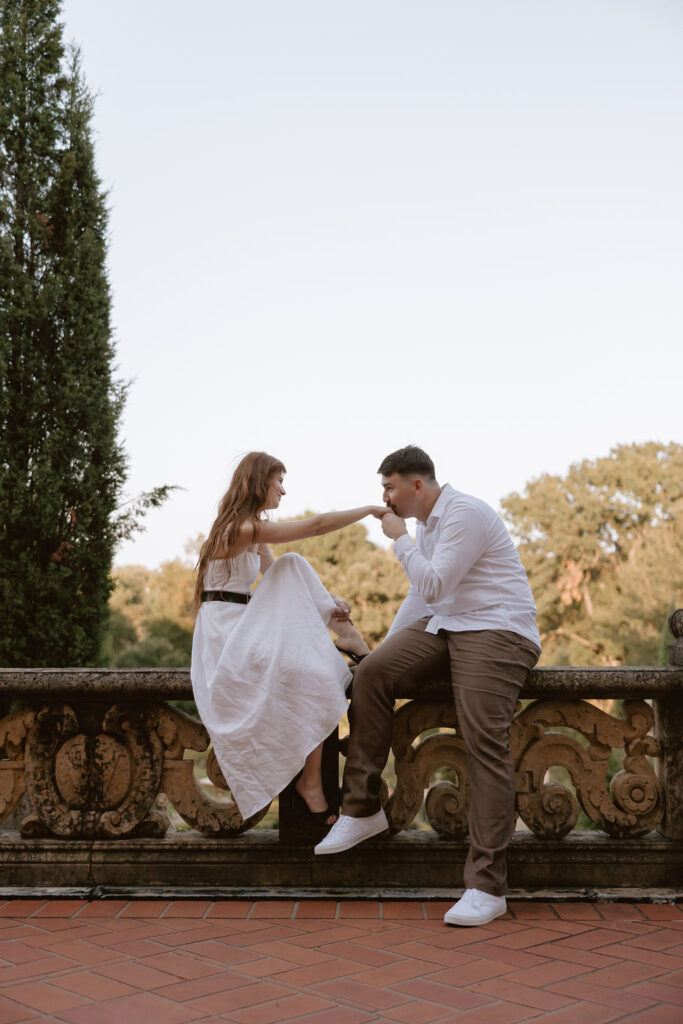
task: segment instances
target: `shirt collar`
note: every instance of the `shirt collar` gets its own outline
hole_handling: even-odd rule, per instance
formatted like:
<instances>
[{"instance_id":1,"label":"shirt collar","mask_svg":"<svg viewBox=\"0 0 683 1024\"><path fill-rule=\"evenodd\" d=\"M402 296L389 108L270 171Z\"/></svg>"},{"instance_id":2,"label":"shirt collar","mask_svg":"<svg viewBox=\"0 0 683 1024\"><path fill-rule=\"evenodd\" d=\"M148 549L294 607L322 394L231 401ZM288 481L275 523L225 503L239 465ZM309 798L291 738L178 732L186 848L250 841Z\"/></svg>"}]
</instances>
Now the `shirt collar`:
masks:
<instances>
[{"instance_id":1,"label":"shirt collar","mask_svg":"<svg viewBox=\"0 0 683 1024\"><path fill-rule=\"evenodd\" d=\"M447 483L443 486L439 496L428 517L427 524L433 519L438 519L445 511L450 500L454 496L455 492L451 485Z\"/></svg>"}]
</instances>

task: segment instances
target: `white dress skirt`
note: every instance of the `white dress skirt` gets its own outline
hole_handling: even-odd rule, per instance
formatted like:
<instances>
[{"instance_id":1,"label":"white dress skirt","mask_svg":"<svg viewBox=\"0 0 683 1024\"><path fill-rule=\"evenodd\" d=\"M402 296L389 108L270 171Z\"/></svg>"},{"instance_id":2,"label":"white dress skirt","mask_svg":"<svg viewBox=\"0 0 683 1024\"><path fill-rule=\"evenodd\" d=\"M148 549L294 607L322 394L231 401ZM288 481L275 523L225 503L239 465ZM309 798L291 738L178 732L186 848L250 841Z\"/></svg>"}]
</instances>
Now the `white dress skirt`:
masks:
<instances>
[{"instance_id":1,"label":"white dress skirt","mask_svg":"<svg viewBox=\"0 0 683 1024\"><path fill-rule=\"evenodd\" d=\"M332 732L347 709L345 690L352 678L347 663L335 647L327 628L336 605L311 566L299 554L283 554L266 572L247 605L215 601L201 604L193 637L191 677L197 709L213 743L214 752L244 820L266 806L300 771L308 754ZM247 551L230 561L230 576L226 579L225 562L210 562L203 581L204 589L249 593L259 573L260 560L256 551Z\"/></svg>"}]
</instances>

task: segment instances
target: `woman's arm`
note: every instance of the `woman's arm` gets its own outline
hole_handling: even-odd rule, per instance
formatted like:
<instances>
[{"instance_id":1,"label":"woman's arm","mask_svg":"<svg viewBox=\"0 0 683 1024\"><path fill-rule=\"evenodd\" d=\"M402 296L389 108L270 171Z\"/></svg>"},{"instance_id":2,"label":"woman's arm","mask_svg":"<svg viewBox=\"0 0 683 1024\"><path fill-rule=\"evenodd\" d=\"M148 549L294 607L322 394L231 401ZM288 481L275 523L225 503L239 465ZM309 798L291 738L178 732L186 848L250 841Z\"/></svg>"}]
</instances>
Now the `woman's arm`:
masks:
<instances>
[{"instance_id":1,"label":"woman's arm","mask_svg":"<svg viewBox=\"0 0 683 1024\"><path fill-rule=\"evenodd\" d=\"M261 574L265 573L275 561L274 557L268 545L264 543L260 543L258 547L258 552L260 559L260 570Z\"/></svg>"},{"instance_id":2,"label":"woman's arm","mask_svg":"<svg viewBox=\"0 0 683 1024\"><path fill-rule=\"evenodd\" d=\"M380 519L390 510L385 507L368 505L352 509L319 514L305 519L281 523L275 523L265 520L261 523L259 531L259 544L290 542L324 534L338 530L359 521L370 514ZM236 547L236 555L245 550L253 543L254 525L248 521L241 525L239 537Z\"/></svg>"}]
</instances>

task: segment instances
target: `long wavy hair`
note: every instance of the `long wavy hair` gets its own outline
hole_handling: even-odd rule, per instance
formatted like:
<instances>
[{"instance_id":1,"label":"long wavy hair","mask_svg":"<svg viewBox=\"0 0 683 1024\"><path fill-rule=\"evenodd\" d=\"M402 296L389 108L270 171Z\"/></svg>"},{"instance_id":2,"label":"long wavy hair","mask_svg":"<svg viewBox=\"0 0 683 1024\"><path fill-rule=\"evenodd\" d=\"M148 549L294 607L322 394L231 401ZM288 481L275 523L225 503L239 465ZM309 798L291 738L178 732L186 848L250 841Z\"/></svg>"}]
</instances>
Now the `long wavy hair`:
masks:
<instances>
[{"instance_id":1,"label":"long wavy hair","mask_svg":"<svg viewBox=\"0 0 683 1024\"><path fill-rule=\"evenodd\" d=\"M251 521L254 527L254 543L258 543L263 510L267 500L269 486L274 474L287 472L284 464L276 458L264 452L250 452L242 458L235 470L227 490L219 503L218 514L200 551L196 569L196 581L193 604L194 612L200 608L203 580L208 563L213 560L225 560L226 582L230 574L230 567L227 560L233 556L240 528L244 522Z\"/></svg>"}]
</instances>

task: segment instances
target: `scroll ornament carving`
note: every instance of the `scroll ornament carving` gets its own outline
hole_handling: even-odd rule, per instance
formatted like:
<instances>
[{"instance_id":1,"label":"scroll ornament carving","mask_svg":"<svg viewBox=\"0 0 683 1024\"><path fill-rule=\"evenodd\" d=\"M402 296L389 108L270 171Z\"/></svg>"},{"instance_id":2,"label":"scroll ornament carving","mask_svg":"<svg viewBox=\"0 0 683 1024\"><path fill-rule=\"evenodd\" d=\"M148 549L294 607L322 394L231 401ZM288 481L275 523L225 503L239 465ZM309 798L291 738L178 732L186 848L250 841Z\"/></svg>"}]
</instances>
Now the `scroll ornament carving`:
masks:
<instances>
[{"instance_id":1,"label":"scroll ornament carving","mask_svg":"<svg viewBox=\"0 0 683 1024\"><path fill-rule=\"evenodd\" d=\"M662 819L663 805L659 782L647 758L660 755L659 743L649 733L653 724L653 711L644 700L624 701L624 719L616 718L584 701L536 701L516 717L511 733L511 747L517 772L528 779L528 792L517 793L518 812L529 828L540 837L561 838L576 825L580 805L594 824L613 838L639 837L651 831ZM576 789L576 797L568 787L543 782L546 772L552 765L561 765L566 768ZM623 770L616 774L607 789L608 759L613 748L624 748ZM556 730L572 729L588 742L583 746L576 737Z\"/></svg>"},{"instance_id":2,"label":"scroll ornament carving","mask_svg":"<svg viewBox=\"0 0 683 1024\"><path fill-rule=\"evenodd\" d=\"M413 741L426 730L442 727L457 729L457 720L454 705L450 701L423 703L412 701L399 708L395 714L392 741L396 775L396 788L385 806L391 833L399 832L412 822L419 811L431 777L440 767L447 767L454 772L456 782L440 781L429 789L426 804L426 814L431 825L439 835L448 838L463 838L467 833L467 819L469 796L464 742L457 735L441 733L428 736L413 748Z\"/></svg>"},{"instance_id":3,"label":"scroll ornament carving","mask_svg":"<svg viewBox=\"0 0 683 1024\"><path fill-rule=\"evenodd\" d=\"M20 826L24 836L54 835L66 838L115 838L133 834L147 836L164 835L169 820L155 808L150 816L159 788L162 760L161 742L153 727L151 706L116 705L109 707L95 703L74 708L64 704L47 706L38 711L25 743L25 765L26 789L34 811Z\"/></svg>"},{"instance_id":4,"label":"scroll ornament carving","mask_svg":"<svg viewBox=\"0 0 683 1024\"><path fill-rule=\"evenodd\" d=\"M518 813L533 833L542 838L562 838L575 827L581 806L597 827L615 838L643 836L657 826L663 814L661 787L647 758L660 755L659 743L649 734L653 723L653 712L645 700L624 701L624 718L616 718L585 701L535 701L516 716L510 729L510 742L515 771ZM401 707L395 715L392 745L395 759L396 787L385 808L392 833L406 827L415 819L433 774L444 766L455 774L455 782L439 781L428 789L425 808L429 822L439 835L452 839L466 836L469 799L465 747L457 732L457 716L452 702L412 702ZM548 769L557 764L567 769L577 794L564 785L544 782ZM625 749L623 768L607 786L608 759L613 748ZM455 732L430 734L413 747L413 743L425 730L447 727Z\"/></svg>"},{"instance_id":5,"label":"scroll ornament carving","mask_svg":"<svg viewBox=\"0 0 683 1024\"><path fill-rule=\"evenodd\" d=\"M674 642L669 645L669 664L673 666L683 666L683 609L677 609L670 615L668 623L669 629L674 638Z\"/></svg>"},{"instance_id":6,"label":"scroll ornament carving","mask_svg":"<svg viewBox=\"0 0 683 1024\"><path fill-rule=\"evenodd\" d=\"M0 761L0 820L12 812L26 791L34 809L21 824L22 836L38 838L48 835L66 838L116 838L125 836L152 837L164 835L170 824L160 794L164 794L190 826L208 834L235 837L253 826L265 816L268 806L244 822L234 802L216 800L206 793L195 781L192 760L184 759L185 749L206 750L210 741L202 724L170 706L158 704L108 706L101 702L82 704L54 704L38 709L16 711L0 721L0 747L7 757ZM230 790L211 750L206 768L211 782L223 792Z\"/></svg>"},{"instance_id":7,"label":"scroll ornament carving","mask_svg":"<svg viewBox=\"0 0 683 1024\"><path fill-rule=\"evenodd\" d=\"M198 784L194 774L194 762L183 757L186 749L205 751L209 745L209 737L203 725L180 710L165 705L159 712L157 727L165 749L164 754L161 788L175 809L191 827L206 834L217 836L235 837L257 824L267 813L270 804L245 821L242 817L235 803L218 800L206 793ZM229 786L222 774L212 748L207 759L207 776L217 789L229 792Z\"/></svg>"},{"instance_id":8,"label":"scroll ornament carving","mask_svg":"<svg viewBox=\"0 0 683 1024\"><path fill-rule=\"evenodd\" d=\"M35 719L35 711L23 709L14 712L0 720L0 750L4 749L7 758L0 760L0 820L10 815L17 806L25 791L25 777L24 748L26 737Z\"/></svg>"}]
</instances>

